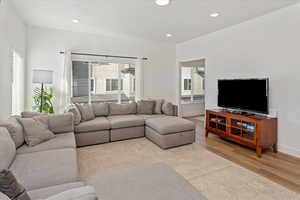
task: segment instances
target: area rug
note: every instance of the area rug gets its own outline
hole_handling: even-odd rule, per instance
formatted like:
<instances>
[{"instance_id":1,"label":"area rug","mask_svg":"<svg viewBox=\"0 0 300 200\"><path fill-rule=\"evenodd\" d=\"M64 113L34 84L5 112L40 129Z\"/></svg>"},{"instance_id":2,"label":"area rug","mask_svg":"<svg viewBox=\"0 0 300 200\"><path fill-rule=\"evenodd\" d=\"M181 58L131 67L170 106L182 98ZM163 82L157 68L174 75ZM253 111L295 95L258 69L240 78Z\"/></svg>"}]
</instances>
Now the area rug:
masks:
<instances>
[{"instance_id":1,"label":"area rug","mask_svg":"<svg viewBox=\"0 0 300 200\"><path fill-rule=\"evenodd\" d=\"M160 162L164 163L172 167L176 172L182 176L188 181L199 191L210 200L291 200L295 200L299 198L298 194L287 189L234 163L223 158L207 150L199 144L193 144L167 150L163 150L143 137L139 139L135 139L87 147L78 149L78 156L81 179L87 180L101 173L115 172L144 164L152 164Z\"/></svg>"},{"instance_id":2,"label":"area rug","mask_svg":"<svg viewBox=\"0 0 300 200\"><path fill-rule=\"evenodd\" d=\"M94 186L98 197L102 199L109 200L165 200L169 199L174 200L207 200L199 191L169 166L163 163L157 163L155 164L143 165L120 171L99 174L88 180L87 184Z\"/></svg>"}]
</instances>

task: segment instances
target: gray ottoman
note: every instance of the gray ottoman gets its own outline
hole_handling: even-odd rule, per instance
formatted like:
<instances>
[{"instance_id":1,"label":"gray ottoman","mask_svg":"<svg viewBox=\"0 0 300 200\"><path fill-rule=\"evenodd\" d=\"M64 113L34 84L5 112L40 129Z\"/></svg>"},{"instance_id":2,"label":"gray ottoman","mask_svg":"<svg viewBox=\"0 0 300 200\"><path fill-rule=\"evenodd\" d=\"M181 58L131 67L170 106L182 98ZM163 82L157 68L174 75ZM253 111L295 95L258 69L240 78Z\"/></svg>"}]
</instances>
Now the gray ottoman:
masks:
<instances>
[{"instance_id":1,"label":"gray ottoman","mask_svg":"<svg viewBox=\"0 0 300 200\"><path fill-rule=\"evenodd\" d=\"M194 123L188 120L177 117L169 116L171 117L155 118L147 119L145 123L146 123L146 132L145 134L147 138L162 148L165 149L182 145L194 143L195 141L195 127Z\"/></svg>"},{"instance_id":2,"label":"gray ottoman","mask_svg":"<svg viewBox=\"0 0 300 200\"><path fill-rule=\"evenodd\" d=\"M125 170L118 171L100 174L91 178L86 184L94 186L99 199L108 200L207 200L207 198L201 194L198 190L168 165L161 163L139 166Z\"/></svg>"}]
</instances>

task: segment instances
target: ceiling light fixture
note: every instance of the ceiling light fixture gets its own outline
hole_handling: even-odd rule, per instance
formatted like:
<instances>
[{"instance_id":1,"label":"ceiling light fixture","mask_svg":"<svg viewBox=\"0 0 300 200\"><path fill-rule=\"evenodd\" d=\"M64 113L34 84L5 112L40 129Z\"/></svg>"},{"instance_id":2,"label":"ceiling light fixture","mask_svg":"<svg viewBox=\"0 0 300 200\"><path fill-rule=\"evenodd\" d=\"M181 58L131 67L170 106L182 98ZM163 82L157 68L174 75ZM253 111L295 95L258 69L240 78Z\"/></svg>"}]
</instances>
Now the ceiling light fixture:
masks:
<instances>
[{"instance_id":1,"label":"ceiling light fixture","mask_svg":"<svg viewBox=\"0 0 300 200\"><path fill-rule=\"evenodd\" d=\"M213 13L209 15L212 17L217 17L221 14L217 13Z\"/></svg>"},{"instance_id":2,"label":"ceiling light fixture","mask_svg":"<svg viewBox=\"0 0 300 200\"><path fill-rule=\"evenodd\" d=\"M75 23L79 23L79 20L77 19L73 19L72 22Z\"/></svg>"},{"instance_id":3,"label":"ceiling light fixture","mask_svg":"<svg viewBox=\"0 0 300 200\"><path fill-rule=\"evenodd\" d=\"M168 33L167 32L166 37L172 37L172 34Z\"/></svg>"},{"instance_id":4,"label":"ceiling light fixture","mask_svg":"<svg viewBox=\"0 0 300 200\"><path fill-rule=\"evenodd\" d=\"M164 6L169 5L171 0L155 0L155 3L160 6Z\"/></svg>"}]
</instances>

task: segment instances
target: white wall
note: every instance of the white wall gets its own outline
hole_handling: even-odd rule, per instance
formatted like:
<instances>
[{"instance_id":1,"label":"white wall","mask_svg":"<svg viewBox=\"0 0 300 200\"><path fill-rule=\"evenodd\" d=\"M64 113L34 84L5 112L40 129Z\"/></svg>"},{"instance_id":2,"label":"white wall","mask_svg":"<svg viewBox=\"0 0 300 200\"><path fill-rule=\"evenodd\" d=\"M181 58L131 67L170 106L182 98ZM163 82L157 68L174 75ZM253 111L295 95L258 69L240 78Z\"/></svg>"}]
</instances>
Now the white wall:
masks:
<instances>
[{"instance_id":1,"label":"white wall","mask_svg":"<svg viewBox=\"0 0 300 200\"><path fill-rule=\"evenodd\" d=\"M25 60L26 56L26 27L22 21L16 13L14 8L11 4L9 0L2 0L2 2L0 5L0 99L1 103L0 112L0 119L5 118L11 114L11 99L12 91L11 93L12 69L12 53L15 49ZM22 101L24 101L24 94L21 94ZM24 77L19 81L24 82ZM23 91L25 89L20 89Z\"/></svg>"},{"instance_id":2,"label":"white wall","mask_svg":"<svg viewBox=\"0 0 300 200\"><path fill-rule=\"evenodd\" d=\"M222 78L261 77L270 77L270 107L278 111L279 125L279 150L283 152L289 153L300 157L300 94L299 90L300 82L300 28L299 24L300 18L300 3L269 14L223 30L182 43L177 45L177 61L192 60L202 58L206 58L206 107L216 107L217 103L217 79ZM221 17L216 20L222 20Z\"/></svg>"},{"instance_id":3,"label":"white wall","mask_svg":"<svg viewBox=\"0 0 300 200\"><path fill-rule=\"evenodd\" d=\"M144 69L144 98L164 98L175 103L175 90L174 85L175 81L176 49L174 44L152 42L136 38L120 37L112 37L96 34L79 33L61 30L36 27L28 27L28 79L27 88L28 96L30 96L31 90L31 70L34 68L42 68L53 69L55 72L55 76L54 85L56 92L59 91L60 80L62 75L63 66L62 65L62 56L58 53L67 49L70 49L74 52L129 56L146 57L149 59L146 63ZM30 109L31 98L28 98L27 103L27 109Z\"/></svg>"}]
</instances>

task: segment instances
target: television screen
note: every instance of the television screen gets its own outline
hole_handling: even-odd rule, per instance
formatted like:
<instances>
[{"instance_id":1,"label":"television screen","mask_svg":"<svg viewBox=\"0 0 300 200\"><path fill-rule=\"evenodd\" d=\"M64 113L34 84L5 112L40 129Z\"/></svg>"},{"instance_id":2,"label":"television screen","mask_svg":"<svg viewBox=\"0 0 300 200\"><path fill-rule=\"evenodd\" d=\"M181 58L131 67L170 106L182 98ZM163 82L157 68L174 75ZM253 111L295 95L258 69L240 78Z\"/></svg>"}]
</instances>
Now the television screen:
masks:
<instances>
[{"instance_id":1,"label":"television screen","mask_svg":"<svg viewBox=\"0 0 300 200\"><path fill-rule=\"evenodd\" d=\"M231 80L218 80L218 107L237 109L261 113L268 114L269 110L268 109L268 97L269 79L235 79Z\"/></svg>"}]
</instances>

